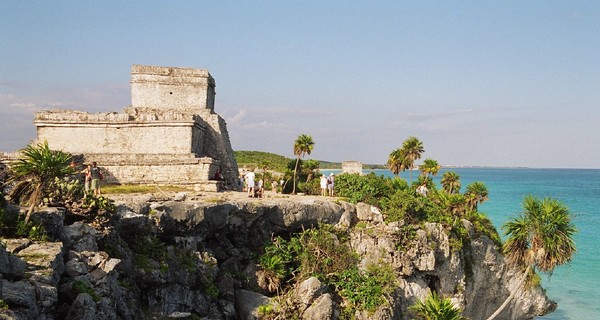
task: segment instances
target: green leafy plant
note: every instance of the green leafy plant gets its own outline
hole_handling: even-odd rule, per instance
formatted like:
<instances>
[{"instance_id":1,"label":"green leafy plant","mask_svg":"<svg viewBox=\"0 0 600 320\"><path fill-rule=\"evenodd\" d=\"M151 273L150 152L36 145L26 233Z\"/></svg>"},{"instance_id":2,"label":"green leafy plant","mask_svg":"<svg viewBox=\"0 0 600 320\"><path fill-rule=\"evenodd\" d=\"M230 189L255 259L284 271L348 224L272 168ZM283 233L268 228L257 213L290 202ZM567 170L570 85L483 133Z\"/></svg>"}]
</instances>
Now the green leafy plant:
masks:
<instances>
[{"instance_id":1,"label":"green leafy plant","mask_svg":"<svg viewBox=\"0 0 600 320\"><path fill-rule=\"evenodd\" d=\"M101 298L89 284L83 281L79 280L74 280L72 286L73 284L73 289L78 293L86 293L90 295L95 302L99 302Z\"/></svg>"},{"instance_id":2,"label":"green leafy plant","mask_svg":"<svg viewBox=\"0 0 600 320\"><path fill-rule=\"evenodd\" d=\"M335 186L337 195L346 198L353 203L363 202L372 205L379 206L382 199L392 193L394 186L398 184L398 182L392 182L391 179L371 173L366 175L350 174L341 174L336 176Z\"/></svg>"},{"instance_id":3,"label":"green leafy plant","mask_svg":"<svg viewBox=\"0 0 600 320\"><path fill-rule=\"evenodd\" d=\"M83 200L83 207L92 210L104 210L112 213L116 212L116 206L114 205L114 201L108 198L101 196L97 197L91 194L87 194Z\"/></svg>"},{"instance_id":4,"label":"green leafy plant","mask_svg":"<svg viewBox=\"0 0 600 320\"><path fill-rule=\"evenodd\" d=\"M378 264L369 266L365 272L360 271L356 266L345 270L333 276L330 281L336 289L336 291L350 303L350 305L359 310L365 310L372 312L386 302L385 297L393 292L393 287L396 282L394 271L390 265L381 262Z\"/></svg>"},{"instance_id":5,"label":"green leafy plant","mask_svg":"<svg viewBox=\"0 0 600 320\"><path fill-rule=\"evenodd\" d=\"M433 292L423 300L418 302L408 309L417 315L417 319L428 320L466 320L466 318L461 315L461 310L453 305L450 299L441 297L434 292Z\"/></svg>"},{"instance_id":6,"label":"green leafy plant","mask_svg":"<svg viewBox=\"0 0 600 320\"><path fill-rule=\"evenodd\" d=\"M204 288L204 293L208 296L214 299L217 299L219 295L219 290L215 283L208 283Z\"/></svg>"},{"instance_id":7,"label":"green leafy plant","mask_svg":"<svg viewBox=\"0 0 600 320\"><path fill-rule=\"evenodd\" d=\"M12 200L28 204L29 208L25 217L25 221L29 222L32 213L35 207L39 206L42 201L48 193L49 187L57 177L62 177L68 174L73 173L73 169L68 165L71 158L70 155L61 151L54 151L49 148L47 141L46 142L26 146L21 152L21 156L13 166L12 164L9 182L16 183L9 195Z\"/></svg>"},{"instance_id":8,"label":"green leafy plant","mask_svg":"<svg viewBox=\"0 0 600 320\"><path fill-rule=\"evenodd\" d=\"M43 200L45 204L49 205L66 204L70 204L78 201L83 198L84 194L84 188L82 184L77 179L73 179L72 175L67 177L55 177L53 181L49 183L48 187L48 191L45 196Z\"/></svg>"},{"instance_id":9,"label":"green leafy plant","mask_svg":"<svg viewBox=\"0 0 600 320\"><path fill-rule=\"evenodd\" d=\"M17 224L17 230L16 235L18 236L25 237L31 240L38 241L47 241L48 239L47 233L44 227L41 223L27 222L20 220Z\"/></svg>"},{"instance_id":10,"label":"green leafy plant","mask_svg":"<svg viewBox=\"0 0 600 320\"><path fill-rule=\"evenodd\" d=\"M308 229L293 235L288 241L278 236L270 245L265 247L264 254L259 258L260 267L277 276L279 280L287 280L291 278L300 281L312 276L333 287L336 293L345 299L354 309L374 311L386 301L384 296L391 293L395 279L394 271L390 265L382 262L368 267L364 272L357 269L358 260L356 255L347 243L347 235L339 234L329 225L320 225L319 228Z\"/></svg>"}]
</instances>

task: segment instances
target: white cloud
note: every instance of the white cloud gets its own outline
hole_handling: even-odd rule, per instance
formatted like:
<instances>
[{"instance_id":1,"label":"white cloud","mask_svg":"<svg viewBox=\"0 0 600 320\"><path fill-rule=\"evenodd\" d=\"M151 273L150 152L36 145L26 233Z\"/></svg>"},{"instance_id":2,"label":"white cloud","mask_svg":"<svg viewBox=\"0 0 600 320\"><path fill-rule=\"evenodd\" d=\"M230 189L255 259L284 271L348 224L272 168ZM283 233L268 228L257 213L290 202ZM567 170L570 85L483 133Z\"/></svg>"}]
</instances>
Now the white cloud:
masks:
<instances>
[{"instance_id":1,"label":"white cloud","mask_svg":"<svg viewBox=\"0 0 600 320\"><path fill-rule=\"evenodd\" d=\"M239 109L233 116L229 117L227 115L227 111L224 112L223 116L226 120L229 125L236 125L242 123L247 113L247 109Z\"/></svg>"}]
</instances>

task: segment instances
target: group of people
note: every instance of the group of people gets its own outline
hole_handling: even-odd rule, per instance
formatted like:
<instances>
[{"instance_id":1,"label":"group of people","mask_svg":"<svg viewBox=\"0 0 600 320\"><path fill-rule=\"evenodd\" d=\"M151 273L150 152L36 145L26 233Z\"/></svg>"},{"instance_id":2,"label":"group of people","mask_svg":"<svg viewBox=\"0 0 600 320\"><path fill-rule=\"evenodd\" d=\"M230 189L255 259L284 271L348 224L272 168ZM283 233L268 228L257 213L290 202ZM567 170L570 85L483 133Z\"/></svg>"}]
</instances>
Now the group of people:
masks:
<instances>
[{"instance_id":1,"label":"group of people","mask_svg":"<svg viewBox=\"0 0 600 320\"><path fill-rule=\"evenodd\" d=\"M331 197L335 196L334 195L334 185L335 175L331 172L328 178L324 173L322 176L320 180L320 184L322 195L322 196L326 196L328 195Z\"/></svg>"},{"instance_id":2,"label":"group of people","mask_svg":"<svg viewBox=\"0 0 600 320\"><path fill-rule=\"evenodd\" d=\"M103 178L103 174L99 167L98 167L96 162L92 162L91 164L83 165L86 167L81 171L79 173L84 175L84 191L87 196L91 191L94 196L98 196L101 194L100 187L100 182ZM76 165L75 160L70 163L71 168L75 169Z\"/></svg>"},{"instance_id":3,"label":"group of people","mask_svg":"<svg viewBox=\"0 0 600 320\"><path fill-rule=\"evenodd\" d=\"M255 173L252 171L248 171L244 177L244 184L246 189L248 193L248 196L253 198L256 197L262 198L263 196L264 190L264 186L263 179L259 179L258 181L259 182L255 181L256 177Z\"/></svg>"}]
</instances>

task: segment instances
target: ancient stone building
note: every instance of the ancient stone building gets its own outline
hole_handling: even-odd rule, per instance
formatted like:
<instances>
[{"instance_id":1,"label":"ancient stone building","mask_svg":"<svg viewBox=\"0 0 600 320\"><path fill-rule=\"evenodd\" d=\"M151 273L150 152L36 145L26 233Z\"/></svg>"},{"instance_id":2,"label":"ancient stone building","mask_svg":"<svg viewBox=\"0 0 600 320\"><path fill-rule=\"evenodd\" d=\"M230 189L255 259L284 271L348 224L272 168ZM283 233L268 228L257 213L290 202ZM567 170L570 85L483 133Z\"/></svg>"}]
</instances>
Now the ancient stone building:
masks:
<instances>
[{"instance_id":1,"label":"ancient stone building","mask_svg":"<svg viewBox=\"0 0 600 320\"><path fill-rule=\"evenodd\" d=\"M76 155L81 154L86 162L94 161L107 172L106 177L107 182L130 184L175 184L192 185L198 190L214 191L224 186L234 187L238 174L238 170L224 119L214 112L215 92L215 81L207 70L187 68L133 65L131 69L131 92L132 104L120 113L92 113L68 110L48 110L35 113L35 121L38 141L47 141L51 149L60 150ZM210 179L220 169L225 179L223 183Z\"/></svg>"},{"instance_id":2,"label":"ancient stone building","mask_svg":"<svg viewBox=\"0 0 600 320\"><path fill-rule=\"evenodd\" d=\"M343 173L354 174L362 174L363 172L363 166L362 162L356 161L346 161L342 163L342 171Z\"/></svg>"}]
</instances>

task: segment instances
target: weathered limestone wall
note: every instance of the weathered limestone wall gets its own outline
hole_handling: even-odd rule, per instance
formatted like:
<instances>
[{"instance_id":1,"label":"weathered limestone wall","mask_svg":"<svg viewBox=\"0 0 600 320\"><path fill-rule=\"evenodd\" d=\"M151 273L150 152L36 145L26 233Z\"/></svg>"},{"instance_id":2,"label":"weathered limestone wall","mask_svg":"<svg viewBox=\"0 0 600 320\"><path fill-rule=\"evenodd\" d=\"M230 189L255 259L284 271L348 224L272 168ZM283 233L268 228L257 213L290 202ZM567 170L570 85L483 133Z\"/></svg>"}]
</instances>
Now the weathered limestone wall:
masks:
<instances>
[{"instance_id":1,"label":"weathered limestone wall","mask_svg":"<svg viewBox=\"0 0 600 320\"><path fill-rule=\"evenodd\" d=\"M131 86L132 108L149 108L165 110L176 110L183 113L192 114L197 114L202 110L207 109L212 112L214 110L215 90L215 82L208 70L202 69L133 65L131 69Z\"/></svg>"},{"instance_id":2,"label":"weathered limestone wall","mask_svg":"<svg viewBox=\"0 0 600 320\"><path fill-rule=\"evenodd\" d=\"M356 161L346 161L342 163L342 167L343 173L356 174L356 173L361 174L363 173L362 168L363 170L363 166L362 162Z\"/></svg>"},{"instance_id":3,"label":"weathered limestone wall","mask_svg":"<svg viewBox=\"0 0 600 320\"><path fill-rule=\"evenodd\" d=\"M170 185L174 184L192 186L197 191L217 191L218 185L216 181L209 181L209 177L212 171L216 170L214 160L207 157L197 158L194 154L182 155L156 154L152 155L140 154L85 154L85 162L97 162L100 168L104 173L104 183L137 184L149 184Z\"/></svg>"},{"instance_id":4,"label":"weathered limestone wall","mask_svg":"<svg viewBox=\"0 0 600 320\"><path fill-rule=\"evenodd\" d=\"M55 124L46 126L42 125L38 126L38 137L40 141L47 140L51 149L74 153L106 153L110 154L117 153L156 153L179 154L192 152L192 127L188 124L151 125L145 124L121 125L80 125L76 126Z\"/></svg>"},{"instance_id":5,"label":"weathered limestone wall","mask_svg":"<svg viewBox=\"0 0 600 320\"><path fill-rule=\"evenodd\" d=\"M226 124L225 120L217 114L213 113L206 113L201 114L207 125L207 131L205 137L205 154L213 158L218 159L221 170L226 180L229 185L235 186L239 173L237 163L235 159L233 150L231 146Z\"/></svg>"},{"instance_id":6,"label":"weathered limestone wall","mask_svg":"<svg viewBox=\"0 0 600 320\"><path fill-rule=\"evenodd\" d=\"M175 114L170 114L158 116L151 114L139 115L135 118L127 113L102 113L92 114L78 111L60 110L50 110L36 113L34 122L37 127L37 136L39 141L47 140L51 149L60 150L71 153L150 153L183 154L192 152L202 155L202 142L205 128L203 124L193 117Z\"/></svg>"}]
</instances>

